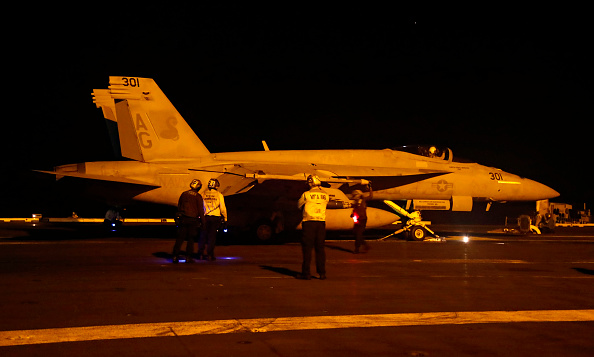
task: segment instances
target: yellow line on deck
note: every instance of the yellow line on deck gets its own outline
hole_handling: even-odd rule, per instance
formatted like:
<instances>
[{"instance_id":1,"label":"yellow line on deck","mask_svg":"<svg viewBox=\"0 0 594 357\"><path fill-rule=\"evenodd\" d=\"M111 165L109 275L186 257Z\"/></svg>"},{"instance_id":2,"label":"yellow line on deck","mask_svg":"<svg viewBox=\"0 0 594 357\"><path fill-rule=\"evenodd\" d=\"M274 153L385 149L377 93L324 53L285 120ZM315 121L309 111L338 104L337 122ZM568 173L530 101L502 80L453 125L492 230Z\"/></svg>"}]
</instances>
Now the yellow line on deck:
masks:
<instances>
[{"instance_id":1,"label":"yellow line on deck","mask_svg":"<svg viewBox=\"0 0 594 357\"><path fill-rule=\"evenodd\" d=\"M61 328L7 331L0 331L0 346L10 346L102 340L181 336L238 333L256 333L305 330L316 330L350 328L445 325L464 324L539 322L561 322L594 321L594 310L529 310L525 311L487 311L465 312L440 312L360 315L317 316L243 319L133 324Z\"/></svg>"}]
</instances>

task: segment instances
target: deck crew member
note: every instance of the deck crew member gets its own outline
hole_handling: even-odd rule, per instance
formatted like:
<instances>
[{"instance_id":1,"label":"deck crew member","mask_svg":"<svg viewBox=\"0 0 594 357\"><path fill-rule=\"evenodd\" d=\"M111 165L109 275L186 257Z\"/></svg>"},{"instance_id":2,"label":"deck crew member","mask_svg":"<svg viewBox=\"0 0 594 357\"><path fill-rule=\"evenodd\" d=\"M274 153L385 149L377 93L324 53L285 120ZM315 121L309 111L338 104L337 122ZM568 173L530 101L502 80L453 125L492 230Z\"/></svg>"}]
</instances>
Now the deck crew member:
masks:
<instances>
[{"instance_id":1,"label":"deck crew member","mask_svg":"<svg viewBox=\"0 0 594 357\"><path fill-rule=\"evenodd\" d=\"M302 194L298 202L298 208L303 209L302 234L302 250L303 256L302 271L298 278L307 280L311 279L310 268L312 256L312 250L315 250L316 265L316 269L320 279L326 279L326 274L325 263L326 259L325 254L325 245L326 229L325 225L326 215L326 207L329 200L329 195L321 187L321 183L320 178L314 175L309 175L307 179L310 189Z\"/></svg>"},{"instance_id":2,"label":"deck crew member","mask_svg":"<svg viewBox=\"0 0 594 357\"><path fill-rule=\"evenodd\" d=\"M173 248L173 263L179 263L180 248L184 240L187 240L186 251L186 263L193 263L192 255L193 251L194 241L198 236L200 232L200 228L204 223L204 212L203 199L199 192L202 186L201 181L197 179L193 179L190 184L190 190L183 192L180 196L178 203L178 211L175 219L178 227L177 238Z\"/></svg>"},{"instance_id":3,"label":"deck crew member","mask_svg":"<svg viewBox=\"0 0 594 357\"><path fill-rule=\"evenodd\" d=\"M353 231L355 238L355 247L354 254L360 253L360 248L362 247L362 252L365 253L369 250L369 246L366 242L363 236L366 227L367 219L367 201L373 199L373 191L370 184L368 184L369 192L368 194L364 194L361 190L355 190L352 192L353 204L353 212L351 213L354 223Z\"/></svg>"},{"instance_id":4,"label":"deck crew member","mask_svg":"<svg viewBox=\"0 0 594 357\"><path fill-rule=\"evenodd\" d=\"M211 178L208 183L208 189L203 194L205 221L205 225L200 238L198 253L202 259L206 259L210 261L216 260L214 251L217 233L222 224L225 224L227 220L227 212L223 194L218 191L220 184L217 179ZM204 253L205 245L207 246L205 256Z\"/></svg>"}]
</instances>

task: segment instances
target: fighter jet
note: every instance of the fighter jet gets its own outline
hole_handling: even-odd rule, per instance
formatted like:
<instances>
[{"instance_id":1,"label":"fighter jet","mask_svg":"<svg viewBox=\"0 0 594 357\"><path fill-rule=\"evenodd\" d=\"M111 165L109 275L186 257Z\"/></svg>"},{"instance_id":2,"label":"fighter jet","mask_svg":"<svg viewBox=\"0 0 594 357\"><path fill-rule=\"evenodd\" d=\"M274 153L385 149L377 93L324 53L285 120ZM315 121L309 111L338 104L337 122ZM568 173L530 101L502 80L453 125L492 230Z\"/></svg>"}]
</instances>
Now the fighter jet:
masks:
<instances>
[{"instance_id":1,"label":"fighter jet","mask_svg":"<svg viewBox=\"0 0 594 357\"><path fill-rule=\"evenodd\" d=\"M406 200L418 210L435 209L461 211L471 211L474 202L533 201L552 198L559 195L556 191L538 182L495 168L455 159L450 149L433 146L411 146L380 150L270 150L264 141L263 151L211 153L205 146L154 81L149 78L111 76L108 89L94 89L93 102L100 108L116 136L115 143L122 156L132 160L120 161L86 162L59 166L47 173L78 182L87 193L113 206L122 207L134 201L157 203L176 206L180 195L195 177L205 183L212 177L220 181L220 191L227 197L230 221L230 225L257 227L258 235L264 238L269 237L271 232L298 227L301 215L296 206L297 198L307 189L306 180L309 175L318 175L331 197L327 212L327 230L352 229L353 222L350 216L351 191L364 188L371 183L374 191L373 200ZM369 207L367 227L372 228L390 224L400 217L386 210Z\"/></svg>"}]
</instances>

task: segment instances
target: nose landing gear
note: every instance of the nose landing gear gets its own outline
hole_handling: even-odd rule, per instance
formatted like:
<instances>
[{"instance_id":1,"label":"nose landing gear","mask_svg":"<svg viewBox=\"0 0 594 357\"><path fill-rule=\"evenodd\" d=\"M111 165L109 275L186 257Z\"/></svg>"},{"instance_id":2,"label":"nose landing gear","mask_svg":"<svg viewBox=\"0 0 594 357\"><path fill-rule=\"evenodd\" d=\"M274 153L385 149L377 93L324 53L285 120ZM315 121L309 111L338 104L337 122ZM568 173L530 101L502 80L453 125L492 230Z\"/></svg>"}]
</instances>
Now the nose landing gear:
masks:
<instances>
[{"instance_id":1,"label":"nose landing gear","mask_svg":"<svg viewBox=\"0 0 594 357\"><path fill-rule=\"evenodd\" d=\"M435 232L430 229L426 223L422 221L420 211L414 211L410 213L393 202L388 200L383 201L398 214L404 218L408 218L408 219L402 228L387 236L380 239L383 240L394 235L404 232L406 232L408 240L417 241L422 241L426 239L429 234L440 241L445 241L445 239L438 236Z\"/></svg>"}]
</instances>

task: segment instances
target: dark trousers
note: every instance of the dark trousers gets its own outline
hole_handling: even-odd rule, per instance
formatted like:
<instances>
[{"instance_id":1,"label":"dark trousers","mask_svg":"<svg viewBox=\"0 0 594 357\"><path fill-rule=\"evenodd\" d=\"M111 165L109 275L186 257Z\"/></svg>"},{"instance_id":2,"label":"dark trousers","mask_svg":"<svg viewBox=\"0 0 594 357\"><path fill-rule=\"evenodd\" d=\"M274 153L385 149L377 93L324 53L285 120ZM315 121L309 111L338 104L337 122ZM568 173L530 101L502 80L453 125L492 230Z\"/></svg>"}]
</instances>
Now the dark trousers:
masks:
<instances>
[{"instance_id":1,"label":"dark trousers","mask_svg":"<svg viewBox=\"0 0 594 357\"><path fill-rule=\"evenodd\" d=\"M176 241L173 248L173 256L179 256L180 252L181 246L185 240L187 240L186 251L187 257L190 257L193 252L194 240L198 237L199 231L199 221L196 219L188 219L186 218L181 220L178 225L177 236Z\"/></svg>"},{"instance_id":2,"label":"dark trousers","mask_svg":"<svg viewBox=\"0 0 594 357\"><path fill-rule=\"evenodd\" d=\"M312 257L312 250L315 250L316 260L316 269L318 274L322 275L326 275L325 263L326 259L325 252L325 240L326 236L325 221L306 221L302 223L302 250L303 254L302 273L305 276L310 276L310 268Z\"/></svg>"},{"instance_id":3,"label":"dark trousers","mask_svg":"<svg viewBox=\"0 0 594 357\"><path fill-rule=\"evenodd\" d=\"M208 214L205 218L205 226L200 237L198 249L198 254L204 254L205 244L207 247L207 255L210 257L215 257L214 250L216 242L217 232L221 225L221 216L208 216Z\"/></svg>"},{"instance_id":4,"label":"dark trousers","mask_svg":"<svg viewBox=\"0 0 594 357\"><path fill-rule=\"evenodd\" d=\"M362 219L358 221L360 222L354 224L353 233L354 231L355 241L355 247L357 251L361 246L362 245L366 246L367 245L363 237L363 234L365 230L366 226L367 219Z\"/></svg>"}]
</instances>

